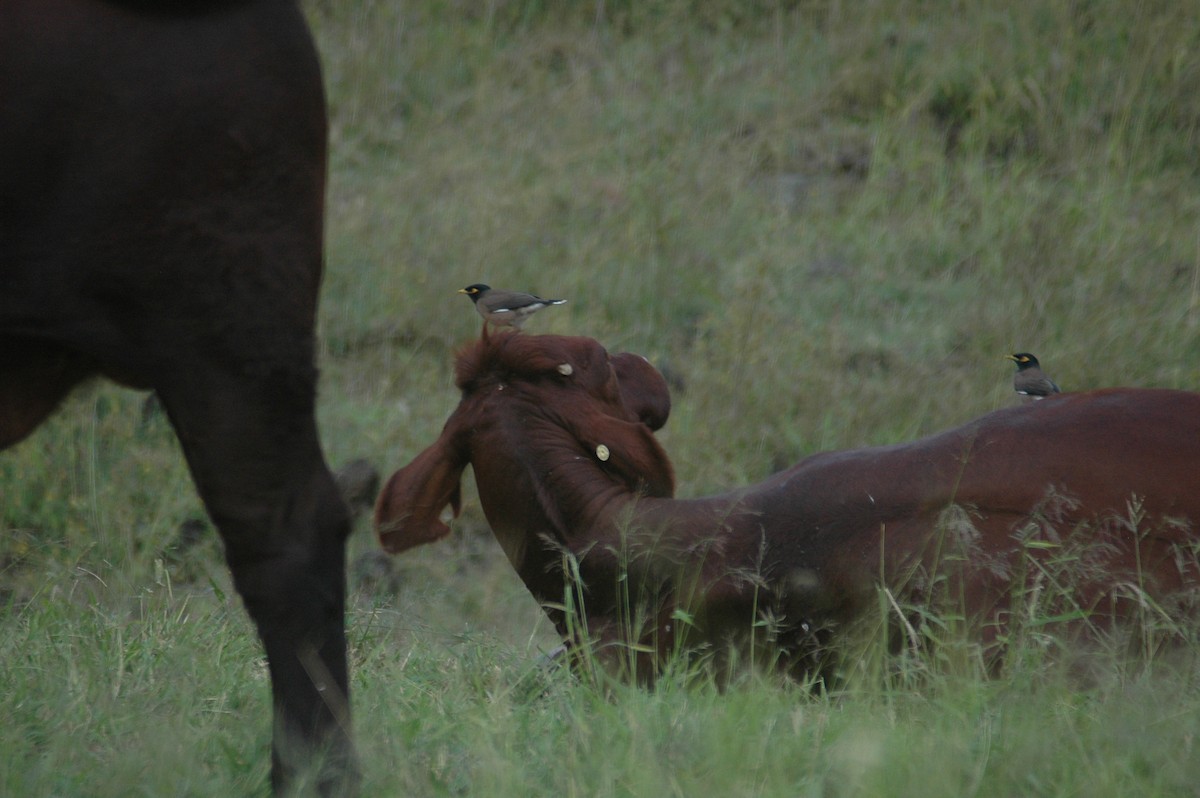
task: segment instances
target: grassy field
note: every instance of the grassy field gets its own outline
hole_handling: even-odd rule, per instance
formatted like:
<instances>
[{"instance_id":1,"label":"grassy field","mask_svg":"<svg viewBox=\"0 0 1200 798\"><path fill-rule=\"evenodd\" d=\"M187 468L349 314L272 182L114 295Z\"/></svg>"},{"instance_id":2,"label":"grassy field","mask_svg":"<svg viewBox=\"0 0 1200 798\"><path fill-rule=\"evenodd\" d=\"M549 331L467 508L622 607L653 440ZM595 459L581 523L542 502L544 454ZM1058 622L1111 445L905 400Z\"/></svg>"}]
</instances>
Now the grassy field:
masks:
<instances>
[{"instance_id":1,"label":"grassy field","mask_svg":"<svg viewBox=\"0 0 1200 798\"><path fill-rule=\"evenodd\" d=\"M546 0L308 0L330 90L332 158L324 303L321 422L332 465L364 457L389 474L433 440L457 399L450 376L453 349L478 334L478 318L456 289L477 280L571 300L531 321L529 331L592 335L610 349L642 352L677 378L672 418L660 436L675 463L682 497L754 481L815 451L908 440L1012 403L1010 351L1031 350L1066 391L1113 385L1200 388L1200 8L1173 0L1066 0L1046 3L794 0L557 3ZM1085 681L1073 677L1034 644L996 681L957 659L887 664L874 650L834 696L749 677L723 694L682 674L651 693L617 686L602 692L538 665L555 637L487 534L472 487L454 541L380 565L364 520L351 543L354 698L367 795L588 796L1195 796L1200 782L1200 671L1193 656L1135 661L1107 653ZM0 796L265 795L270 697L258 645L226 575L212 530L187 546L179 527L203 516L169 427L134 394L100 384L78 391L36 436L0 457Z\"/></svg>"}]
</instances>

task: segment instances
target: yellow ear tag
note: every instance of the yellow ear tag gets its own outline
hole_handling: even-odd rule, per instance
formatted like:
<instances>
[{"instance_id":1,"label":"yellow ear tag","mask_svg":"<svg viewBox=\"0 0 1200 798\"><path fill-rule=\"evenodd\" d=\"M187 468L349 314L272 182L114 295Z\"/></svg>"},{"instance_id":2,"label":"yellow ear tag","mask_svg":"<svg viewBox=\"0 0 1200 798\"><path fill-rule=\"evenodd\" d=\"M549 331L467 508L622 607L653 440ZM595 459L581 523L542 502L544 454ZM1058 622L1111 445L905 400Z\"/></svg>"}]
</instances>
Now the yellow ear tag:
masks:
<instances>
[{"instance_id":1,"label":"yellow ear tag","mask_svg":"<svg viewBox=\"0 0 1200 798\"><path fill-rule=\"evenodd\" d=\"M596 448L596 455L599 460L604 461L608 461L610 456L610 450L605 444L599 444Z\"/></svg>"}]
</instances>

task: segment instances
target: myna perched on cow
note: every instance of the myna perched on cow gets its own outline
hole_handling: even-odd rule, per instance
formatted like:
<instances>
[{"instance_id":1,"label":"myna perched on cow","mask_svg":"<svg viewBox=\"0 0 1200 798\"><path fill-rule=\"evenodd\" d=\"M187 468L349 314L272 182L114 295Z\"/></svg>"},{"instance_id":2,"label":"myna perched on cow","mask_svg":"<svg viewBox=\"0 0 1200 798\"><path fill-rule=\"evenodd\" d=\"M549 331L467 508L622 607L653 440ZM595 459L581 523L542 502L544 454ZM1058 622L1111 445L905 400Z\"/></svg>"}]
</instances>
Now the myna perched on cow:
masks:
<instances>
[{"instance_id":1,"label":"myna perched on cow","mask_svg":"<svg viewBox=\"0 0 1200 798\"><path fill-rule=\"evenodd\" d=\"M1019 395L1031 397L1035 400L1039 400L1051 395L1060 393L1060 388L1053 380L1042 371L1038 359L1033 354L1026 352L1010 354L1006 357L1016 362L1017 370L1013 382L1014 389Z\"/></svg>"},{"instance_id":2,"label":"myna perched on cow","mask_svg":"<svg viewBox=\"0 0 1200 798\"><path fill-rule=\"evenodd\" d=\"M564 304L567 300L563 299L547 299L528 293L498 289L494 289L485 284L476 283L457 291L470 297L477 311L485 320L484 330L488 322L496 326L508 326L519 330L527 319L536 312L548 306Z\"/></svg>"}]
</instances>

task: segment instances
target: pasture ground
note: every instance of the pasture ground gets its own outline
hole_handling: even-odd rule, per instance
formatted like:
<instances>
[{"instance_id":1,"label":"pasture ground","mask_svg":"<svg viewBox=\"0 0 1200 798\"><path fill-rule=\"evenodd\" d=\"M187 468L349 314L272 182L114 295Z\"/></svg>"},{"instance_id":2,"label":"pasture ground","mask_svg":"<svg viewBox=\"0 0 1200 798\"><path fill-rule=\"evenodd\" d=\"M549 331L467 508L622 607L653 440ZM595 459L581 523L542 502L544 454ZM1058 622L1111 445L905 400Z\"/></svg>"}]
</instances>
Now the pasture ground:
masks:
<instances>
[{"instance_id":1,"label":"pasture ground","mask_svg":"<svg viewBox=\"0 0 1200 798\"><path fill-rule=\"evenodd\" d=\"M570 299L530 321L529 331L593 335L612 350L639 351L677 378L674 411L661 436L677 467L681 497L754 481L815 451L912 439L1012 403L1010 351L1032 350L1065 391L1116 385L1200 388L1200 10L1192 2L1096 0L1051 3L793 0L632 2L308 0L330 91L332 154L323 332L321 426L333 466L364 456L388 474L433 440L456 401L450 373L453 349L478 333L478 318L456 288L479 281ZM1098 651L1086 678L1062 664L1052 639L1032 633L999 679L983 680L967 646L889 661L868 646L840 691L827 695L748 676L723 694L680 673L653 693L616 686L602 692L537 664L555 637L489 537L471 486L454 541L389 562L376 560L365 521L353 537L349 622L356 720L368 796L831 796L1194 796L1200 780L1200 680L1195 647L1171 656ZM165 419L143 409L143 396L100 384L78 391L37 435L0 458L0 796L265 795L270 697L260 650L227 578L212 530L181 537L181 524L204 517Z\"/></svg>"}]
</instances>

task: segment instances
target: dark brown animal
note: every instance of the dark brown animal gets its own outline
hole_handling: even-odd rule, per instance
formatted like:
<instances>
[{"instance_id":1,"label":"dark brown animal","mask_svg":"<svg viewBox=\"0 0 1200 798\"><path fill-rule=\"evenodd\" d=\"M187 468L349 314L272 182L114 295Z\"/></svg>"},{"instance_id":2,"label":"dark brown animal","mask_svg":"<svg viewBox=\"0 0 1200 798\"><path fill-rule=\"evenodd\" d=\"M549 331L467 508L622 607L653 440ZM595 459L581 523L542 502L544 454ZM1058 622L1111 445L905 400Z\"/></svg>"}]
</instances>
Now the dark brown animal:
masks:
<instances>
[{"instance_id":1,"label":"dark brown animal","mask_svg":"<svg viewBox=\"0 0 1200 798\"><path fill-rule=\"evenodd\" d=\"M439 512L460 507L459 476L472 464L482 507L506 555L569 644L582 626L602 646L632 637L640 656L614 655L647 679L684 634L719 650L771 622L769 643L783 668L808 670L831 632L853 622L885 596L896 605L936 600L979 621L986 641L1004 641L1013 613L1026 611L1036 596L1054 593L1059 610L1085 624L1131 613L1151 598L1161 606L1197 584L1195 521L1200 515L1193 465L1200 460L1200 394L1162 390L1113 390L1073 394L989 414L958 428L911 443L816 455L751 487L700 499L674 499L672 465L652 433L670 412L666 383L645 360L631 354L609 356L597 342L582 337L494 335L459 354L456 379L463 396L437 441L389 479L376 506L376 523L383 547L394 553L448 534ZM640 626L629 618L640 596L648 608ZM583 617L573 621L562 608L572 601Z\"/></svg>"},{"instance_id":2,"label":"dark brown animal","mask_svg":"<svg viewBox=\"0 0 1200 798\"><path fill-rule=\"evenodd\" d=\"M317 55L301 12L291 0L195 0L173 3L109 0L6 0L0 4L0 449L27 437L77 383L97 375L158 393L178 436L198 490L223 539L234 582L259 630L269 661L275 716L272 781L277 791L289 791L298 772L324 761L317 785L328 795L354 789L343 615L346 512L322 455L315 424L314 323L321 272L326 140L325 104Z\"/></svg>"}]
</instances>

